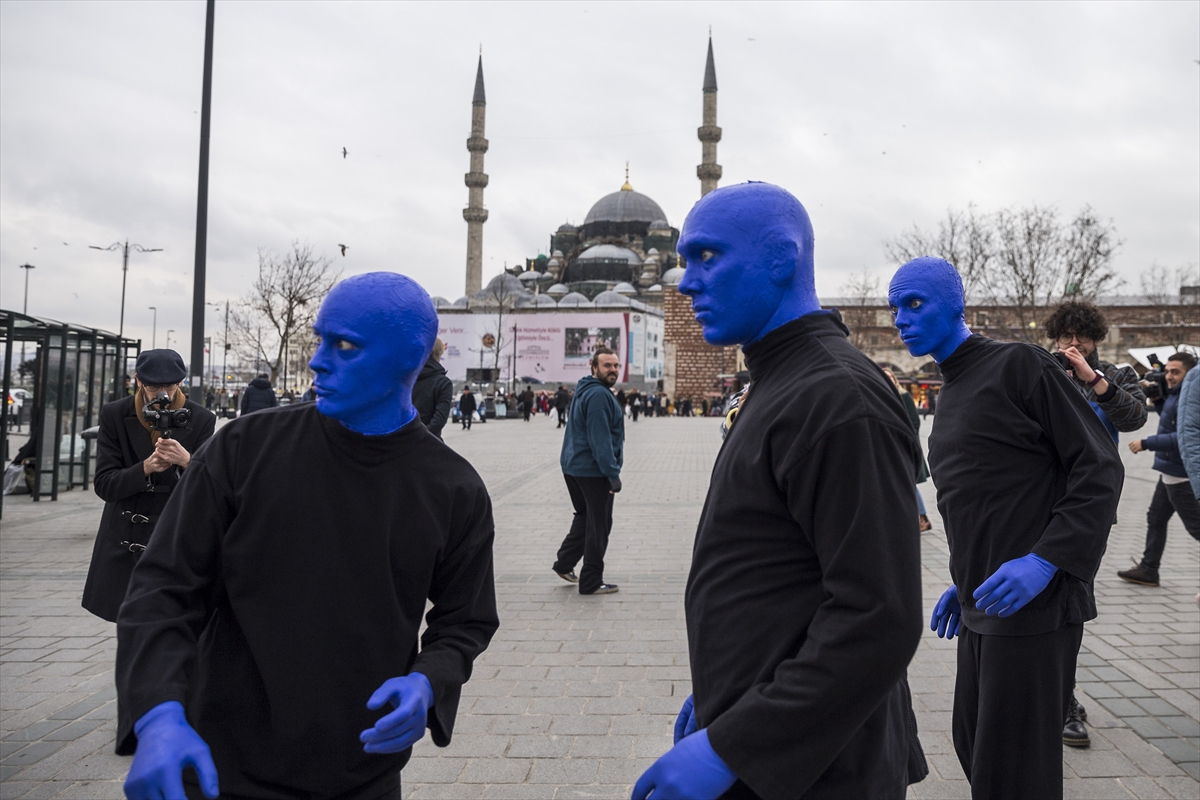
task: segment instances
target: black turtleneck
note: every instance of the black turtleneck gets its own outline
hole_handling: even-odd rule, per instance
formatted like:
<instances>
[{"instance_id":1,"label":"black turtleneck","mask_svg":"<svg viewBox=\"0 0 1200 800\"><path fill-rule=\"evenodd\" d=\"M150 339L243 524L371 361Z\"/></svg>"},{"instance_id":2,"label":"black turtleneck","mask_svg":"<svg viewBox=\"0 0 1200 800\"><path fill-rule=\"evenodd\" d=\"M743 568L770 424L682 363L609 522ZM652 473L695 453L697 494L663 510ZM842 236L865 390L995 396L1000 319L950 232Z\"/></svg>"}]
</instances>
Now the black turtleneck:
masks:
<instances>
[{"instance_id":1,"label":"black turtleneck","mask_svg":"<svg viewBox=\"0 0 1200 800\"><path fill-rule=\"evenodd\" d=\"M921 455L900 397L876 365L851 345L837 313L821 312L795 319L744 349L753 384L717 458L697 534L685 598L696 713L714 749L739 777L733 796L801 796L810 790L823 796L869 797L903 795L910 743L910 702L903 674L920 638L922 621L918 519L914 487Z\"/></svg>"},{"instance_id":2,"label":"black turtleneck","mask_svg":"<svg viewBox=\"0 0 1200 800\"><path fill-rule=\"evenodd\" d=\"M929 462L951 553L950 565L967 627L980 634L1029 635L1049 632L1067 623L1081 623L1097 616L1091 584L1103 555L1122 487L1124 467L1102 423L1064 370L1045 350L1030 344L997 342L974 334L940 365L945 379L929 441ZM1033 552L1060 569L1045 590L1015 615L1002 620L974 608L973 591L1003 563Z\"/></svg>"},{"instance_id":3,"label":"black turtleneck","mask_svg":"<svg viewBox=\"0 0 1200 800\"><path fill-rule=\"evenodd\" d=\"M492 570L493 523L488 493L474 469L416 420L385 436L361 436L319 413L314 403L252 413L230 423L194 455L135 570L118 619L117 683L119 696L118 752L128 754L137 746L132 724L153 706L172 699L184 703L189 721L211 747L223 791L260 798L333 797L392 780L410 753L365 755L357 736L386 712L366 709L367 699L385 680L419 670L429 678L436 698L428 722L435 743L444 747L450 740L461 688L498 625ZM419 648L417 639L423 616L429 621Z\"/></svg>"}]
</instances>

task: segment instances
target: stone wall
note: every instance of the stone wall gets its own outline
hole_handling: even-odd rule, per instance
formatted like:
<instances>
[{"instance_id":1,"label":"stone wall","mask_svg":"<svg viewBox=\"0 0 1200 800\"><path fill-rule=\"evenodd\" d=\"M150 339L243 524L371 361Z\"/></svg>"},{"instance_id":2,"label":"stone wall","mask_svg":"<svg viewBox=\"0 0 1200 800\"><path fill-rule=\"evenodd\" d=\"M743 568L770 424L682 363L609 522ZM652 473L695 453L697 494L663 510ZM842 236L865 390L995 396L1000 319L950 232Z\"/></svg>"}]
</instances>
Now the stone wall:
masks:
<instances>
[{"instance_id":1,"label":"stone wall","mask_svg":"<svg viewBox=\"0 0 1200 800\"><path fill-rule=\"evenodd\" d=\"M697 407L703 397L723 393L724 383L720 376L734 374L741 368L740 347L719 347L707 344L703 338L701 326L694 319L690 298L681 294L674 284L663 288L664 312L664 340L665 366L664 391L677 402L684 398L690 398Z\"/></svg>"}]
</instances>

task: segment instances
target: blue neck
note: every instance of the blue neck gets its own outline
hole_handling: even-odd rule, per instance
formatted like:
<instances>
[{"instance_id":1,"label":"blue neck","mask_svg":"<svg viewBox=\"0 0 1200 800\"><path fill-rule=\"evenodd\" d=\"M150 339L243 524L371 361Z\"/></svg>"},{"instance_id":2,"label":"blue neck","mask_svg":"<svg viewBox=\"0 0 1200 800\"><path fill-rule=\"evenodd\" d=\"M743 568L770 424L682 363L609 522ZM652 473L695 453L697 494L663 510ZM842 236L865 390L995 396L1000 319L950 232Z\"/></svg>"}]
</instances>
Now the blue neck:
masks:
<instances>
[{"instance_id":1,"label":"blue neck","mask_svg":"<svg viewBox=\"0 0 1200 800\"><path fill-rule=\"evenodd\" d=\"M951 334L930 353L939 365L946 360L971 336L971 332L963 319L959 318L956 327Z\"/></svg>"},{"instance_id":2,"label":"blue neck","mask_svg":"<svg viewBox=\"0 0 1200 800\"><path fill-rule=\"evenodd\" d=\"M377 406L362 414L338 421L345 427L359 434L370 436L381 436L395 432L409 423L417 416L417 411L411 403L410 395L406 394L399 405L391 406Z\"/></svg>"},{"instance_id":3,"label":"blue neck","mask_svg":"<svg viewBox=\"0 0 1200 800\"><path fill-rule=\"evenodd\" d=\"M819 301L814 293L807 291L798 291L794 290L785 295L774 313L765 326L753 338L748 344L758 341L777 328L802 316L820 311L821 307Z\"/></svg>"}]
</instances>

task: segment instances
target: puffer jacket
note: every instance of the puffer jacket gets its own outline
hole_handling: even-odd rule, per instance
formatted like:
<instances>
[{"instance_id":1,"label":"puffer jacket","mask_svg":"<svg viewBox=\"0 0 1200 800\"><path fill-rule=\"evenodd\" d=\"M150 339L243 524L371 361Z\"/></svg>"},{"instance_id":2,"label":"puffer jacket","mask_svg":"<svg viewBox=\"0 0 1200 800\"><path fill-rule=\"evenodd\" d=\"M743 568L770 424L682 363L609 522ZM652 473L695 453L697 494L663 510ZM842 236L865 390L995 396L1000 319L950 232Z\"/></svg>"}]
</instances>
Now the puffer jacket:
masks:
<instances>
[{"instance_id":1,"label":"puffer jacket","mask_svg":"<svg viewBox=\"0 0 1200 800\"><path fill-rule=\"evenodd\" d=\"M1141 441L1144 448L1155 453L1153 469L1169 476L1188 478L1178 446L1177 437L1177 411L1180 392L1180 385L1168 390L1164 399L1155 402L1155 407L1160 415L1157 435L1147 437Z\"/></svg>"},{"instance_id":2,"label":"puffer jacket","mask_svg":"<svg viewBox=\"0 0 1200 800\"><path fill-rule=\"evenodd\" d=\"M243 394L241 402L241 413L245 414L277 406L278 402L276 395L267 378L259 377L250 382Z\"/></svg>"}]
</instances>

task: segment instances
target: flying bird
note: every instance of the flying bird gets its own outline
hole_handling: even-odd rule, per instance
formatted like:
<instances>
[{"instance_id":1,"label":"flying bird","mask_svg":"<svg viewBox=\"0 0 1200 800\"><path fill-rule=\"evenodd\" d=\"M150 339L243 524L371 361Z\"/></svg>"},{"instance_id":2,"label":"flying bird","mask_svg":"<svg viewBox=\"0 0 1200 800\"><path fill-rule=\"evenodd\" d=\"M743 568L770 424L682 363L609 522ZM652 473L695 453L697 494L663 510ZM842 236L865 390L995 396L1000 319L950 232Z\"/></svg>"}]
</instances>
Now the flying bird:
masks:
<instances>
[{"instance_id":1,"label":"flying bird","mask_svg":"<svg viewBox=\"0 0 1200 800\"><path fill-rule=\"evenodd\" d=\"M61 243L65 246L69 246L69 243L68 243L64 241L64 242Z\"/></svg>"},{"instance_id":2,"label":"flying bird","mask_svg":"<svg viewBox=\"0 0 1200 800\"><path fill-rule=\"evenodd\" d=\"M340 248L341 254L343 257L346 255L346 251L348 248L345 244L341 244L336 245Z\"/></svg>"},{"instance_id":3,"label":"flying bird","mask_svg":"<svg viewBox=\"0 0 1200 800\"><path fill-rule=\"evenodd\" d=\"M348 153L347 149L344 146L342 150L343 157L344 159L347 157Z\"/></svg>"},{"instance_id":4,"label":"flying bird","mask_svg":"<svg viewBox=\"0 0 1200 800\"><path fill-rule=\"evenodd\" d=\"M754 38L747 38L747 41L756 41L756 39Z\"/></svg>"}]
</instances>

